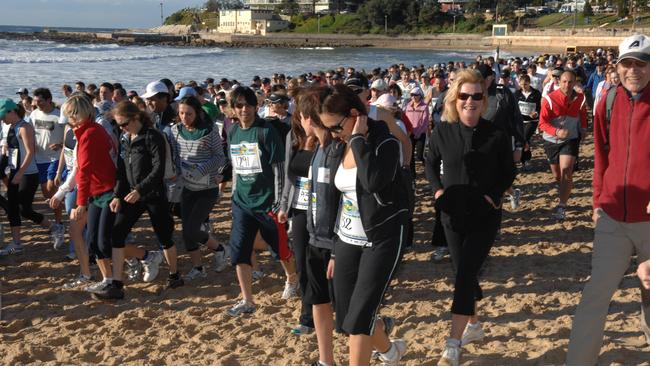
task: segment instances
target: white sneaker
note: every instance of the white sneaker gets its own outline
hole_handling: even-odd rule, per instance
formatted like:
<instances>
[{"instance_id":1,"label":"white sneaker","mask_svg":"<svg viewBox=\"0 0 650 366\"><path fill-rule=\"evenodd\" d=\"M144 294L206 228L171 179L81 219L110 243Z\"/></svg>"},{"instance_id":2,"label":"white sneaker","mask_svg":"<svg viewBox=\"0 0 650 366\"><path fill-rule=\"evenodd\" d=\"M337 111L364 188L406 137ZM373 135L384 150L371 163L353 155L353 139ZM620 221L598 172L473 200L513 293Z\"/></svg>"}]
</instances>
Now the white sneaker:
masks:
<instances>
[{"instance_id":1,"label":"white sneaker","mask_svg":"<svg viewBox=\"0 0 650 366\"><path fill-rule=\"evenodd\" d=\"M293 284L287 281L285 284L284 290L282 294L281 298L285 300L289 299L293 297L299 297L299 282L297 281Z\"/></svg>"},{"instance_id":2,"label":"white sneaker","mask_svg":"<svg viewBox=\"0 0 650 366\"><path fill-rule=\"evenodd\" d=\"M463 333L461 340L461 345L463 346L468 344L474 342L482 340L485 336L485 332L482 328L480 323L476 323L474 326L468 323Z\"/></svg>"},{"instance_id":3,"label":"white sneaker","mask_svg":"<svg viewBox=\"0 0 650 366\"><path fill-rule=\"evenodd\" d=\"M80 274L75 278L66 283L61 287L64 289L70 289L77 288L83 286L87 286L92 284L92 277L87 277L82 274Z\"/></svg>"},{"instance_id":4,"label":"white sneaker","mask_svg":"<svg viewBox=\"0 0 650 366\"><path fill-rule=\"evenodd\" d=\"M12 254L16 254L22 252L24 248L21 243L13 241L8 244L8 245L1 249L0 250L0 256L7 256Z\"/></svg>"},{"instance_id":5,"label":"white sneaker","mask_svg":"<svg viewBox=\"0 0 650 366\"><path fill-rule=\"evenodd\" d=\"M207 278L207 273L204 266L201 270L199 270L194 267L191 271L184 276L185 281L191 281L196 279Z\"/></svg>"},{"instance_id":6,"label":"white sneaker","mask_svg":"<svg viewBox=\"0 0 650 366\"><path fill-rule=\"evenodd\" d=\"M150 282L154 281L157 276L159 271L159 267L163 260L163 255L161 251L150 251L146 260L141 261L143 269L143 282Z\"/></svg>"},{"instance_id":7,"label":"white sneaker","mask_svg":"<svg viewBox=\"0 0 650 366\"><path fill-rule=\"evenodd\" d=\"M84 291L91 293L94 293L101 292L105 289L111 284L106 279L102 280L103 281L93 283L89 285L84 288Z\"/></svg>"},{"instance_id":8,"label":"white sneaker","mask_svg":"<svg viewBox=\"0 0 650 366\"><path fill-rule=\"evenodd\" d=\"M406 344L403 340L399 339L391 340L391 347L388 352L384 353L379 353L379 358L382 362L382 366L393 366L397 365L402 358L406 352Z\"/></svg>"},{"instance_id":9,"label":"white sneaker","mask_svg":"<svg viewBox=\"0 0 650 366\"><path fill-rule=\"evenodd\" d=\"M127 258L125 262L125 273L127 277L130 281L134 281L140 278L142 273L142 263L136 258Z\"/></svg>"},{"instance_id":10,"label":"white sneaker","mask_svg":"<svg viewBox=\"0 0 650 366\"><path fill-rule=\"evenodd\" d=\"M256 306L253 304L249 303L244 300L242 300L237 303L231 308L227 311L227 314L233 317L236 317L243 314L251 314L256 311Z\"/></svg>"},{"instance_id":11,"label":"white sneaker","mask_svg":"<svg viewBox=\"0 0 650 366\"><path fill-rule=\"evenodd\" d=\"M58 224L54 223L51 228L51 232L53 243L53 245L54 249L58 250L62 249L65 243L65 228L63 224Z\"/></svg>"},{"instance_id":12,"label":"white sneaker","mask_svg":"<svg viewBox=\"0 0 650 366\"><path fill-rule=\"evenodd\" d=\"M512 210L516 210L520 207L521 191L520 189L515 189L514 188L513 193L509 198L510 204Z\"/></svg>"},{"instance_id":13,"label":"white sneaker","mask_svg":"<svg viewBox=\"0 0 650 366\"><path fill-rule=\"evenodd\" d=\"M433 256L433 260L436 261L440 261L444 259L445 257L449 255L449 251L448 247L439 246L434 249Z\"/></svg>"},{"instance_id":14,"label":"white sneaker","mask_svg":"<svg viewBox=\"0 0 650 366\"><path fill-rule=\"evenodd\" d=\"M440 366L459 366L460 362L460 346L455 344L451 344L447 341L440 360L437 365Z\"/></svg>"},{"instance_id":15,"label":"white sneaker","mask_svg":"<svg viewBox=\"0 0 650 366\"><path fill-rule=\"evenodd\" d=\"M214 251L215 256L214 259L215 264L214 265L214 270L217 272L222 272L227 266L227 262L225 256L225 250L220 250L222 251Z\"/></svg>"}]
</instances>

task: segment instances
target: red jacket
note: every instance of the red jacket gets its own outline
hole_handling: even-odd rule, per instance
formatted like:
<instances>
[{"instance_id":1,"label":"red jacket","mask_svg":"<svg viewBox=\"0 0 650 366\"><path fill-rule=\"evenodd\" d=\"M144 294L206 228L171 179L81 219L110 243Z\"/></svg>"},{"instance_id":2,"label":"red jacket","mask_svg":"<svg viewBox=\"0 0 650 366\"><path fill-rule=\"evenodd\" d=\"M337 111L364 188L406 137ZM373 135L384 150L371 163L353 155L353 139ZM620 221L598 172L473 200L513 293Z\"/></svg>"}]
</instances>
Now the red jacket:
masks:
<instances>
[{"instance_id":1,"label":"red jacket","mask_svg":"<svg viewBox=\"0 0 650 366\"><path fill-rule=\"evenodd\" d=\"M615 100L613 104L608 138L606 115L606 97L603 96L596 108L597 113L594 119L594 137L595 161L593 183L593 207L603 209L609 216L618 221L627 223L650 221L650 216L646 212L646 208L650 200L650 87L646 87L638 100L632 101L631 96L622 86L618 86ZM607 141L611 148L607 151Z\"/></svg>"},{"instance_id":2,"label":"red jacket","mask_svg":"<svg viewBox=\"0 0 650 366\"><path fill-rule=\"evenodd\" d=\"M78 142L77 149L77 161L78 169L76 177L77 187L78 191L77 196L77 206L87 206L89 198L113 190L116 182L116 148L106 130L99 124L92 121L87 121L77 128L74 132Z\"/></svg>"},{"instance_id":3,"label":"red jacket","mask_svg":"<svg viewBox=\"0 0 650 366\"><path fill-rule=\"evenodd\" d=\"M569 135L566 140L578 138L580 133L579 128L583 129L587 128L587 113L584 94L580 93L574 93L571 100L559 89L548 94L542 98L539 124L539 128L543 131L543 138L547 141L555 143L564 142L556 137L556 131L560 126L569 130Z\"/></svg>"}]
</instances>

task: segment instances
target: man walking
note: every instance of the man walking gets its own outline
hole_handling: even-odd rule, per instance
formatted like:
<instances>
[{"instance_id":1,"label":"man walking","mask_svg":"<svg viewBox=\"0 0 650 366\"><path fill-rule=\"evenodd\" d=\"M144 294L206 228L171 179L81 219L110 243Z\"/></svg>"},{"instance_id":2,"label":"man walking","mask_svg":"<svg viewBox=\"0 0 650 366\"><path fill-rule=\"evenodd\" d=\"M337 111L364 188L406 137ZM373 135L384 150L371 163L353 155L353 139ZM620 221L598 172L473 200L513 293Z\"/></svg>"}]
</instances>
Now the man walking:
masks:
<instances>
[{"instance_id":1,"label":"man walking","mask_svg":"<svg viewBox=\"0 0 650 366\"><path fill-rule=\"evenodd\" d=\"M650 79L650 39L644 35L635 35L625 39L619 47L619 57L616 66L622 84L608 91L615 94L609 108L607 101L611 96L604 97L597 107L598 112L594 120L595 162L593 184L593 215L596 226L593 247L591 276L584 289L574 318L566 364L570 366L594 365L597 361L603 337L606 317L611 299L628 268L632 255L637 254L637 262L641 263L650 259L650 213L648 209L650 201L650 144L650 122L650 90L647 86ZM647 326L650 308L650 291L646 289L642 291L642 324L647 340L650 341L650 331Z\"/></svg>"}]
</instances>

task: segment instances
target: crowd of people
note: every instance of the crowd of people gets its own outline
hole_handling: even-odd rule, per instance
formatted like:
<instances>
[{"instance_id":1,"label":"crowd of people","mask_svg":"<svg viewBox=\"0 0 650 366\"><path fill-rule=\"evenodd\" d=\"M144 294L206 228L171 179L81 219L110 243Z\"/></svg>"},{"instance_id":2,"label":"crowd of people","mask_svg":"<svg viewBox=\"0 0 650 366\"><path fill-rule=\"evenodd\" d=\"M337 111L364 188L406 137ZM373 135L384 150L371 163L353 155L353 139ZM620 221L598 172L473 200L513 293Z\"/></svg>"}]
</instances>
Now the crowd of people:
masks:
<instances>
[{"instance_id":1,"label":"crowd of people","mask_svg":"<svg viewBox=\"0 0 650 366\"><path fill-rule=\"evenodd\" d=\"M634 254L637 258L642 291L642 322L649 344L650 286L650 179L647 175L650 104L650 39L639 34L623 40L618 50L595 50L583 53L505 59L477 57L474 63L452 62L427 67L395 65L366 72L344 67L291 77L276 73L270 78L255 77L249 86L230 79L180 82L163 79L150 82L141 94L114 83L62 85L66 100L58 106L48 88L18 90L19 100L0 99L0 118L3 122L1 176L8 193L0 199L11 229L11 241L0 249L0 257L31 250L20 238L23 217L49 230L55 250L65 249L64 207L69 219L69 257L78 259L80 274L64 285L64 289L82 289L101 301L124 299L126 279L154 282L164 261L169 269L166 286L171 290L207 277L210 268L218 272L234 267L242 296L226 311L231 317L247 316L257 310L252 283L264 275L257 264L256 251L268 250L281 262L286 278L282 299L300 297L300 316L291 334L316 333L319 353L315 366L334 366L333 331L348 335L348 364L367 365L376 357L385 365L397 365L407 351L406 341L392 337L395 319L379 315L380 306L406 250L412 245L416 172L425 172L437 213L432 234L435 260L450 254L454 277L451 325L438 365L459 365L462 346L485 338L476 305L483 297L478 277L500 230L504 202L518 210L522 191L513 186L517 173L527 171L534 142L543 147L560 195L548 211L553 220L567 220L573 173L588 126L589 116L593 116L595 155L593 206L596 226L591 276L575 314L567 365L596 364L609 303ZM232 190L230 240L218 242L208 217L230 184ZM159 245L137 246L129 234L146 211ZM176 219L180 220L183 244L192 268L182 276L179 272L178 250L173 237ZM33 204L39 184L54 219L34 210ZM207 247L214 263L208 266L202 257L201 247ZM90 267L95 263L101 276L95 280Z\"/></svg>"}]
</instances>

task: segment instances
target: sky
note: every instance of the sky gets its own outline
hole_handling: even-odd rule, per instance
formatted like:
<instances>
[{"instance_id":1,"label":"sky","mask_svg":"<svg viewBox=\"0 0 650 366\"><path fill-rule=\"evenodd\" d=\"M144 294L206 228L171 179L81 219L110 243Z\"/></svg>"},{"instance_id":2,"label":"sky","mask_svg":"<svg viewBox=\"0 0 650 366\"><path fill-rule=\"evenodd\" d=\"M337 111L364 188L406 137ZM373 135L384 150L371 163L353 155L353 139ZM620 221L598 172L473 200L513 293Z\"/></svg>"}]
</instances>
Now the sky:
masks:
<instances>
[{"instance_id":1,"label":"sky","mask_svg":"<svg viewBox=\"0 0 650 366\"><path fill-rule=\"evenodd\" d=\"M148 28L160 25L160 3L163 2L163 15L166 17L178 10L187 7L201 6L205 1L199 0L0 0L3 6L0 12L0 25L14 25L37 26L114 28Z\"/></svg>"}]
</instances>

